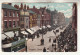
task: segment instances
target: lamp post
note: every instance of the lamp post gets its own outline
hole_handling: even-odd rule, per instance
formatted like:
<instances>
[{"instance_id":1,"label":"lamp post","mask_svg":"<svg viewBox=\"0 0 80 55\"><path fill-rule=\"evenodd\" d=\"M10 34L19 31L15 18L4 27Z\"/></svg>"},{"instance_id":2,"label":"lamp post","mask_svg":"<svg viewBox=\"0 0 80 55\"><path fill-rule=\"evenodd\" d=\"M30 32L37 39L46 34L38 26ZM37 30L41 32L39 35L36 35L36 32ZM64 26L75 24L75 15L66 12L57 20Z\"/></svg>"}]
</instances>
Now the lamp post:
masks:
<instances>
[{"instance_id":1,"label":"lamp post","mask_svg":"<svg viewBox=\"0 0 80 55\"><path fill-rule=\"evenodd\" d=\"M42 13L42 27L43 25L43 17L44 15ZM43 32L42 34L42 40L43 38ZM42 28L42 33L43 31L43 26Z\"/></svg>"},{"instance_id":2,"label":"lamp post","mask_svg":"<svg viewBox=\"0 0 80 55\"><path fill-rule=\"evenodd\" d=\"M42 34L41 45L44 45L43 33ZM43 17L44 15L43 14L44 10L42 10L42 27L43 25ZM42 33L43 31L43 26L42 28Z\"/></svg>"},{"instance_id":3,"label":"lamp post","mask_svg":"<svg viewBox=\"0 0 80 55\"><path fill-rule=\"evenodd\" d=\"M27 53L27 42L28 38L26 38L25 47Z\"/></svg>"}]
</instances>

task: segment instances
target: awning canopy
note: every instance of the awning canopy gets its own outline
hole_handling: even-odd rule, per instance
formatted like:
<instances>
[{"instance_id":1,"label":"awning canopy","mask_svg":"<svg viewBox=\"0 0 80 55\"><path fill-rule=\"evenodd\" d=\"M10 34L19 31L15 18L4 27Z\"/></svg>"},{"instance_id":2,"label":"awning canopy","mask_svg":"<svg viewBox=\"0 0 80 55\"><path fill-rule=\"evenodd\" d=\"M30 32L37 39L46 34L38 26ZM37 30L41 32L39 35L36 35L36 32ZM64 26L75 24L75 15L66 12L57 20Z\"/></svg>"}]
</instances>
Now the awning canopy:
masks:
<instances>
[{"instance_id":1,"label":"awning canopy","mask_svg":"<svg viewBox=\"0 0 80 55\"><path fill-rule=\"evenodd\" d=\"M31 31L36 32L35 28L30 28Z\"/></svg>"},{"instance_id":2,"label":"awning canopy","mask_svg":"<svg viewBox=\"0 0 80 55\"><path fill-rule=\"evenodd\" d=\"M29 33L34 34L34 32L29 29L26 29Z\"/></svg>"},{"instance_id":3,"label":"awning canopy","mask_svg":"<svg viewBox=\"0 0 80 55\"><path fill-rule=\"evenodd\" d=\"M14 37L14 35L13 31L9 31L11 32L5 32L5 36L6 35L11 38L12 37Z\"/></svg>"},{"instance_id":4,"label":"awning canopy","mask_svg":"<svg viewBox=\"0 0 80 55\"><path fill-rule=\"evenodd\" d=\"M2 40L4 40L7 36L9 38L10 36L10 38L13 37L14 37L14 32L12 31L8 31L10 32L6 32L2 34ZM19 34L18 31L15 31L16 36L20 35Z\"/></svg>"},{"instance_id":5,"label":"awning canopy","mask_svg":"<svg viewBox=\"0 0 80 55\"><path fill-rule=\"evenodd\" d=\"M30 28L30 29L35 32L39 30L40 27L36 26L32 28Z\"/></svg>"},{"instance_id":6,"label":"awning canopy","mask_svg":"<svg viewBox=\"0 0 80 55\"><path fill-rule=\"evenodd\" d=\"M7 36L3 34L1 34L2 41L3 40L7 37Z\"/></svg>"},{"instance_id":7,"label":"awning canopy","mask_svg":"<svg viewBox=\"0 0 80 55\"><path fill-rule=\"evenodd\" d=\"M51 26L49 25L46 26L49 28L51 28Z\"/></svg>"},{"instance_id":8,"label":"awning canopy","mask_svg":"<svg viewBox=\"0 0 80 55\"><path fill-rule=\"evenodd\" d=\"M22 34L26 35L29 34L25 31L21 31Z\"/></svg>"}]
</instances>

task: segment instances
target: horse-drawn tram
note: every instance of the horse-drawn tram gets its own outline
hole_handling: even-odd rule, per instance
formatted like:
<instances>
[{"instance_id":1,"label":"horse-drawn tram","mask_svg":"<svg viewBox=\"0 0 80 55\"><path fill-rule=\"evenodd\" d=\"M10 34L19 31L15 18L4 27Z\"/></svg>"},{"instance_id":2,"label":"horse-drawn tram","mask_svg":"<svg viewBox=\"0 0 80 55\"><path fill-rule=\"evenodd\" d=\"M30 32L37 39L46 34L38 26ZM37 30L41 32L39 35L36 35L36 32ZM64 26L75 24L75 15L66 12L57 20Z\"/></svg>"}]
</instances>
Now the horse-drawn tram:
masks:
<instances>
[{"instance_id":1,"label":"horse-drawn tram","mask_svg":"<svg viewBox=\"0 0 80 55\"><path fill-rule=\"evenodd\" d=\"M10 32L6 33L8 32L4 33L1 35L5 38L2 38L2 51L5 52L22 52L27 51L26 45L27 47L26 42L26 38L17 36L17 34L15 34L12 32ZM12 36L12 37L11 38L11 36Z\"/></svg>"}]
</instances>

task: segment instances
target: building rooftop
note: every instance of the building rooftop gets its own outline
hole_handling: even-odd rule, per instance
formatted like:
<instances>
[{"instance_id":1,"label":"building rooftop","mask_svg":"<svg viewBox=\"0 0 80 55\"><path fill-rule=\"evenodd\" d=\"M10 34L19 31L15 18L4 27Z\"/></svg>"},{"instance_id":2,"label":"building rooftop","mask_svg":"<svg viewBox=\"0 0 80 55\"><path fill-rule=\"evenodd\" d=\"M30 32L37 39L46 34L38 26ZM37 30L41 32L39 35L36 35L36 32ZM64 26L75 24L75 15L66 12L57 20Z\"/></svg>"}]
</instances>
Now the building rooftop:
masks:
<instances>
[{"instance_id":1,"label":"building rooftop","mask_svg":"<svg viewBox=\"0 0 80 55\"><path fill-rule=\"evenodd\" d=\"M8 4L2 4L2 9L9 9L14 10L18 10L18 9Z\"/></svg>"}]
</instances>

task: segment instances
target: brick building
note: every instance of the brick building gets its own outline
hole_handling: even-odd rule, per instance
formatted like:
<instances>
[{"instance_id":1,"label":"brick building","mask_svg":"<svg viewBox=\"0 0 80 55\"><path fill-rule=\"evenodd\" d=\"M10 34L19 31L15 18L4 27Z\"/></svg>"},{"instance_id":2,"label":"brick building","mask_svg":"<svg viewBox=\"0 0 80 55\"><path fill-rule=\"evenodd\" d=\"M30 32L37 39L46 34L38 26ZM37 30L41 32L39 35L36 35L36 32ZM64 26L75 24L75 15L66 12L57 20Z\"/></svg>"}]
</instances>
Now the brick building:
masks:
<instances>
[{"instance_id":1,"label":"brick building","mask_svg":"<svg viewBox=\"0 0 80 55\"><path fill-rule=\"evenodd\" d=\"M46 10L46 7L42 8L40 8L41 14L41 18L42 16L41 21L41 27L43 22L43 26L50 25L51 16L50 13L49 14Z\"/></svg>"},{"instance_id":2,"label":"brick building","mask_svg":"<svg viewBox=\"0 0 80 55\"><path fill-rule=\"evenodd\" d=\"M50 15L51 17L50 13L47 13L46 8L46 7L38 9L34 6L32 7L34 8L29 8L29 6L26 7L28 8L26 9L31 10L36 13L36 16L35 21L37 21L37 26L41 27L42 25L42 21L44 26L49 25L50 25ZM45 16L42 16L43 15Z\"/></svg>"},{"instance_id":3,"label":"brick building","mask_svg":"<svg viewBox=\"0 0 80 55\"><path fill-rule=\"evenodd\" d=\"M2 4L3 17L3 28L4 30L9 29L11 29L19 27L19 10L15 8L10 4L12 3L8 4Z\"/></svg>"},{"instance_id":4,"label":"brick building","mask_svg":"<svg viewBox=\"0 0 80 55\"><path fill-rule=\"evenodd\" d=\"M37 26L37 22L38 16L38 10L34 5L33 8L29 8L29 6L27 6L27 9L30 14L30 20L33 19L32 20L32 22L30 21L30 28L32 26L32 27ZM31 18L31 17L32 17L32 18ZM32 25L31 24L32 23Z\"/></svg>"},{"instance_id":5,"label":"brick building","mask_svg":"<svg viewBox=\"0 0 80 55\"><path fill-rule=\"evenodd\" d=\"M72 28L75 32L75 36L74 34L75 38L76 39L74 39L77 47L77 4L75 2L73 5L72 12L73 10L72 15ZM76 50L77 50L77 49L76 48Z\"/></svg>"}]
</instances>

